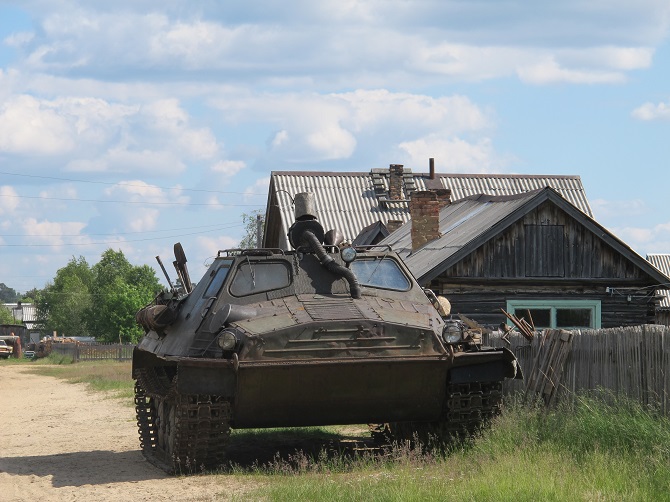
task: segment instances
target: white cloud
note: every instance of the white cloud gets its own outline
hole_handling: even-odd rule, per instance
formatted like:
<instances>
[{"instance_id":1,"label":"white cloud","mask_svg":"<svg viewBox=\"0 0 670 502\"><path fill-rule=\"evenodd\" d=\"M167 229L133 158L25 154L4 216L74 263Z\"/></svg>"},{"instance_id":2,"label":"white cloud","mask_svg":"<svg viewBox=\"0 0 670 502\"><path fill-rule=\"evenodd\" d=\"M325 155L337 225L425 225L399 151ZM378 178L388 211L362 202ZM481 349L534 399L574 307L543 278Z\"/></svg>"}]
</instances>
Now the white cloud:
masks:
<instances>
[{"instance_id":1,"label":"white cloud","mask_svg":"<svg viewBox=\"0 0 670 502\"><path fill-rule=\"evenodd\" d=\"M492 119L488 114L465 96L449 96L435 97L419 94L391 92L385 89L361 90L340 94L331 94L325 98L344 102L348 106L346 123L350 123L354 131L385 128L417 131L419 135L437 128L448 133L482 130L492 126Z\"/></svg>"},{"instance_id":2,"label":"white cloud","mask_svg":"<svg viewBox=\"0 0 670 502\"><path fill-rule=\"evenodd\" d=\"M648 121L657 119L666 120L670 119L670 102L666 103L662 102L655 104L648 102L633 110L632 115L636 119Z\"/></svg>"},{"instance_id":3,"label":"white cloud","mask_svg":"<svg viewBox=\"0 0 670 502\"><path fill-rule=\"evenodd\" d=\"M218 162L211 166L211 171L215 173L223 174L227 176L233 176L246 167L245 162L241 161L223 160Z\"/></svg>"},{"instance_id":4,"label":"white cloud","mask_svg":"<svg viewBox=\"0 0 670 502\"><path fill-rule=\"evenodd\" d=\"M132 105L110 102L100 98L71 96L47 100L23 94L10 97L0 104L0 152L16 155L51 157L43 167L58 157L68 155L67 160L57 163L70 172L119 172L177 174L186 169L186 162L211 161L220 162L221 148L210 128L191 126L189 116L176 99L160 99Z\"/></svg>"},{"instance_id":5,"label":"white cloud","mask_svg":"<svg viewBox=\"0 0 670 502\"><path fill-rule=\"evenodd\" d=\"M287 131L285 130L281 130L276 133L273 138L271 142L272 149L273 148L278 148L284 143L289 140L289 135Z\"/></svg>"},{"instance_id":6,"label":"white cloud","mask_svg":"<svg viewBox=\"0 0 670 502\"><path fill-rule=\"evenodd\" d=\"M82 222L57 222L46 220L38 220L32 217L25 219L22 223L23 231L26 236L32 237L34 241L50 245L56 247L62 246L65 242L70 243L84 244L91 241L87 236L80 234L81 230L87 225Z\"/></svg>"},{"instance_id":7,"label":"white cloud","mask_svg":"<svg viewBox=\"0 0 670 502\"><path fill-rule=\"evenodd\" d=\"M269 141L269 153L272 157L297 162L312 162L350 158L361 141L383 140L386 145L395 146L409 136L418 139L430 134L440 134L450 136L461 133L470 133L491 129L495 123L492 114L478 106L464 96L431 97L427 95L406 93L395 93L384 89L362 90L321 95L311 93L303 94L263 94L252 96L228 96L215 102L224 112L227 119L236 123L244 119L250 121L260 120L272 121L279 127Z\"/></svg>"},{"instance_id":8,"label":"white cloud","mask_svg":"<svg viewBox=\"0 0 670 502\"><path fill-rule=\"evenodd\" d=\"M134 232L143 232L153 230L157 227L157 222L161 212L157 209L151 208L144 208L140 211L132 212L126 223L126 228Z\"/></svg>"},{"instance_id":9,"label":"white cloud","mask_svg":"<svg viewBox=\"0 0 670 502\"><path fill-rule=\"evenodd\" d=\"M104 190L104 194L110 198L118 199L119 198L126 198L130 201L139 201L159 203L164 202L179 203L184 204L188 202L188 197L183 195L181 187L177 186L167 191L163 188L152 185L141 180L126 180Z\"/></svg>"},{"instance_id":10,"label":"white cloud","mask_svg":"<svg viewBox=\"0 0 670 502\"><path fill-rule=\"evenodd\" d=\"M420 165L425 164L427 158L435 158L438 171L469 173L485 173L498 171L504 165L495 152L489 138L483 138L474 143L466 141L460 138L445 138L439 135L432 135L415 141L401 143L398 147L408 155L410 165Z\"/></svg>"},{"instance_id":11,"label":"white cloud","mask_svg":"<svg viewBox=\"0 0 670 502\"><path fill-rule=\"evenodd\" d=\"M258 200L254 195L259 194L267 194L269 189L270 177L264 177L257 180L253 185L246 187L244 191L245 195L245 201Z\"/></svg>"},{"instance_id":12,"label":"white cloud","mask_svg":"<svg viewBox=\"0 0 670 502\"><path fill-rule=\"evenodd\" d=\"M556 51L556 58L564 65L568 65L572 67L576 67L597 69L604 69L609 68L615 70L629 71L649 68L653 61L654 49L650 47L626 47L605 46L601 47L590 47L586 49L561 49Z\"/></svg>"},{"instance_id":13,"label":"white cloud","mask_svg":"<svg viewBox=\"0 0 670 502\"><path fill-rule=\"evenodd\" d=\"M46 155L61 154L71 151L75 146L72 136L72 130L71 125L66 118L62 116L48 103L27 95L21 95L4 102L0 108L0 151L36 155Z\"/></svg>"},{"instance_id":14,"label":"white cloud","mask_svg":"<svg viewBox=\"0 0 670 502\"><path fill-rule=\"evenodd\" d=\"M519 78L526 83L539 84L567 83L576 84L607 84L620 83L624 82L626 78L624 73L618 71L614 71L571 69L563 67L552 57L539 63L521 67L517 71Z\"/></svg>"},{"instance_id":15,"label":"white cloud","mask_svg":"<svg viewBox=\"0 0 670 502\"><path fill-rule=\"evenodd\" d=\"M153 230L157 228L163 212L169 210L177 205L187 205L190 197L184 195L181 187L177 186L167 190L140 180L126 180L104 190L101 202L96 203L98 216L91 220L91 224L102 231L111 233L124 232L140 232ZM104 201L126 201L126 204L109 204Z\"/></svg>"},{"instance_id":16,"label":"white cloud","mask_svg":"<svg viewBox=\"0 0 670 502\"><path fill-rule=\"evenodd\" d=\"M20 200L19 196L16 190L10 186L4 185L0 187L0 216L4 215L8 215L14 213L19 206Z\"/></svg>"},{"instance_id":17,"label":"white cloud","mask_svg":"<svg viewBox=\"0 0 670 502\"><path fill-rule=\"evenodd\" d=\"M646 202L640 199L618 200L594 199L589 202L596 220L615 220L624 217L638 217L643 215L649 210Z\"/></svg>"},{"instance_id":18,"label":"white cloud","mask_svg":"<svg viewBox=\"0 0 670 502\"><path fill-rule=\"evenodd\" d=\"M161 77L164 70L173 75L193 75L214 82L222 80L244 82L303 83L303 88L334 83L336 88L388 85L389 79L416 84L427 79L442 83L445 76L461 80L478 80L518 74L529 83L609 83L622 81L626 71L649 67L654 46L665 38L670 22L670 7L665 0L606 2L567 1L534 6L443 1L402 2L350 1L272 5L268 3L234 7L211 5L194 10L181 1L162 6L159 13L153 4L129 3L122 9L106 9L86 3L69 2L66 15L56 2L33 11L40 28L33 33L12 33L7 43L30 54L24 61L24 68L104 78L129 72L153 72Z\"/></svg>"},{"instance_id":19,"label":"white cloud","mask_svg":"<svg viewBox=\"0 0 670 502\"><path fill-rule=\"evenodd\" d=\"M655 211L649 205L649 201L641 199L622 199L616 200L592 199L590 203L596 220L608 228L608 230L641 255L652 253L667 253L670 249L670 221L661 223L653 223L658 220L651 212Z\"/></svg>"},{"instance_id":20,"label":"white cloud","mask_svg":"<svg viewBox=\"0 0 670 502\"><path fill-rule=\"evenodd\" d=\"M667 253L670 248L670 223L652 225L651 227L628 226L622 227L615 227L610 231L637 252L642 255L653 253Z\"/></svg>"},{"instance_id":21,"label":"white cloud","mask_svg":"<svg viewBox=\"0 0 670 502\"><path fill-rule=\"evenodd\" d=\"M134 151L124 147L115 147L101 153L100 157L89 159L76 158L66 163L66 171L73 172L104 172L111 171L119 173L145 174L160 173L170 176L182 172L185 168L184 163L168 151L154 151L146 149L139 151Z\"/></svg>"},{"instance_id":22,"label":"white cloud","mask_svg":"<svg viewBox=\"0 0 670 502\"><path fill-rule=\"evenodd\" d=\"M18 48L26 45L32 41L35 36L35 33L27 32L15 32L5 38L2 42L9 47Z\"/></svg>"},{"instance_id":23,"label":"white cloud","mask_svg":"<svg viewBox=\"0 0 670 502\"><path fill-rule=\"evenodd\" d=\"M237 248L241 239L228 236L209 237L201 236L196 239L197 244L196 249L190 250L186 250L188 259L190 266L191 277L194 282L199 281L205 270L205 268L213 259L217 255L218 251L223 250Z\"/></svg>"},{"instance_id":24,"label":"white cloud","mask_svg":"<svg viewBox=\"0 0 670 502\"><path fill-rule=\"evenodd\" d=\"M219 149L216 139L211 131L206 128L195 129L189 126L189 115L181 106L176 98L155 101L142 106L141 114L142 119L146 121L148 130L157 133L158 137L171 138L171 145L186 156L197 159L211 159L217 154Z\"/></svg>"}]
</instances>

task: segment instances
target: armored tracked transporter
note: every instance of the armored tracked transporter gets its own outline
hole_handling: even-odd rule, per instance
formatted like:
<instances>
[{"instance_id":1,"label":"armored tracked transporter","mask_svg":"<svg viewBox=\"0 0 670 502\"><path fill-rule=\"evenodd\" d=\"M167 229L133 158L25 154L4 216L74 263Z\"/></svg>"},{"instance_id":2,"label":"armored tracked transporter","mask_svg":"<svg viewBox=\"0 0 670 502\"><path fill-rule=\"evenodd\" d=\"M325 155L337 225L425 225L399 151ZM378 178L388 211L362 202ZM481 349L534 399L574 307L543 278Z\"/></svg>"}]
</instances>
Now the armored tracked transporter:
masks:
<instances>
[{"instance_id":1,"label":"armored tracked transporter","mask_svg":"<svg viewBox=\"0 0 670 502\"><path fill-rule=\"evenodd\" d=\"M133 355L137 416L141 446L146 457L171 472L191 465L212 467L223 462L230 429L351 424L380 424L374 429L402 439L431 432L445 437L469 434L500 410L502 380L521 376L510 350L481 347L481 336L448 319L444 300L421 288L398 256L388 248L364 248L340 247L338 232L325 232L313 216L310 194L297 194L296 219L288 234L295 251L261 249L221 251L196 286L191 284L182 247L175 244L175 265L181 286L159 294L153 303L138 312L137 321L147 331Z\"/></svg>"}]
</instances>

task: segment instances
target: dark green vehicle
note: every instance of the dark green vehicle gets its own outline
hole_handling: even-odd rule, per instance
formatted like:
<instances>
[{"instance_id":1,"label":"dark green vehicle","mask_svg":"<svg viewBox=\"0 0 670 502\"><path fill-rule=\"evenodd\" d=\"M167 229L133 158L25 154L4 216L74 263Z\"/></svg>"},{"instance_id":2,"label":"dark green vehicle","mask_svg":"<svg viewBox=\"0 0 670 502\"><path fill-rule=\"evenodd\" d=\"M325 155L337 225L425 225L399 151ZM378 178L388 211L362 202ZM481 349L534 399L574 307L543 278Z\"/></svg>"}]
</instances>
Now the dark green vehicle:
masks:
<instances>
[{"instance_id":1,"label":"dark green vehicle","mask_svg":"<svg viewBox=\"0 0 670 502\"><path fill-rule=\"evenodd\" d=\"M230 429L351 424L380 424L376 429L402 439L428 431L445 435L468 435L500 410L502 380L521 376L510 350L481 347L481 337L450 320L433 292L422 289L400 259L391 249L342 247L336 232L325 232L312 215L310 194L297 194L296 219L288 234L295 251L260 249L221 251L197 285L192 286L180 244L175 245L175 265L182 287L161 293L153 303L138 312L137 319L147 332L134 352L133 364L140 443L146 457L170 471L187 464L211 467L223 462Z\"/></svg>"}]
</instances>

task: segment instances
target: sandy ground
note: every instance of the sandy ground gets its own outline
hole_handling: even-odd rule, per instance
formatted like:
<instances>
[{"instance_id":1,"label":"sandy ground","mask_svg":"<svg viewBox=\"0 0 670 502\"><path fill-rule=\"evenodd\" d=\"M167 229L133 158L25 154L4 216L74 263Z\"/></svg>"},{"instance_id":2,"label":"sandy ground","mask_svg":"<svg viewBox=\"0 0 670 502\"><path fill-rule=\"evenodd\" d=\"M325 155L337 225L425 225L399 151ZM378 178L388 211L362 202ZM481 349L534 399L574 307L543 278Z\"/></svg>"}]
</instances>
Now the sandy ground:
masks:
<instances>
[{"instance_id":1,"label":"sandy ground","mask_svg":"<svg viewBox=\"0 0 670 502\"><path fill-rule=\"evenodd\" d=\"M180 477L171 477L147 462L139 450L134 409L104 395L87 391L85 384L70 384L54 378L31 375L27 366L0 364L0 492L0 501L96 501L229 500L234 494L241 500L245 498L244 492L253 487L243 485L236 476L216 475Z\"/></svg>"}]
</instances>

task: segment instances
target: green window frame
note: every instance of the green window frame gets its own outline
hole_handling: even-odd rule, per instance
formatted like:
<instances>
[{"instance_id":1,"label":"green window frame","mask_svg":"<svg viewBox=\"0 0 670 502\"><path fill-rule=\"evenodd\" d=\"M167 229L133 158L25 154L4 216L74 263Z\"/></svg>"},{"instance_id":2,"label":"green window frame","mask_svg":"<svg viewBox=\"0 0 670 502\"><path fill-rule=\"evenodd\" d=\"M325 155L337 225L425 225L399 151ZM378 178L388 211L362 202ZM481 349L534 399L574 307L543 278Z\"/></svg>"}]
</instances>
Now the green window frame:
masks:
<instances>
[{"instance_id":1,"label":"green window frame","mask_svg":"<svg viewBox=\"0 0 670 502\"><path fill-rule=\"evenodd\" d=\"M601 329L601 300L556 300L546 299L544 300L507 300L507 310L509 314L515 315L519 318L524 317L529 322L527 316L528 310L542 315L536 315L537 319L533 319L536 328L541 329L545 328L562 329ZM584 319L588 317L588 322L570 323L580 317ZM507 324L512 325L510 320Z\"/></svg>"}]
</instances>

